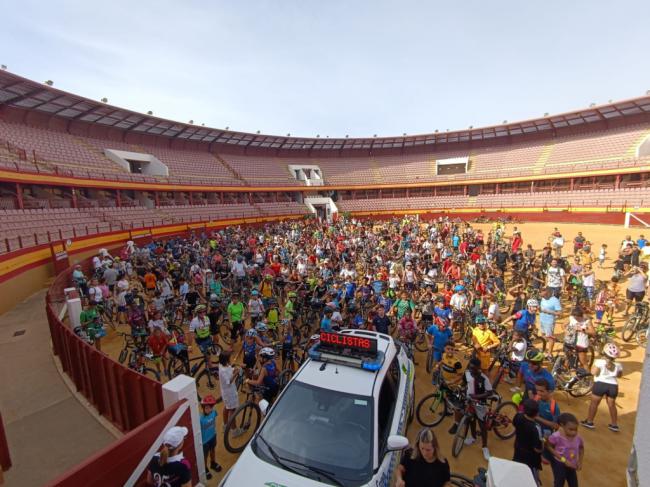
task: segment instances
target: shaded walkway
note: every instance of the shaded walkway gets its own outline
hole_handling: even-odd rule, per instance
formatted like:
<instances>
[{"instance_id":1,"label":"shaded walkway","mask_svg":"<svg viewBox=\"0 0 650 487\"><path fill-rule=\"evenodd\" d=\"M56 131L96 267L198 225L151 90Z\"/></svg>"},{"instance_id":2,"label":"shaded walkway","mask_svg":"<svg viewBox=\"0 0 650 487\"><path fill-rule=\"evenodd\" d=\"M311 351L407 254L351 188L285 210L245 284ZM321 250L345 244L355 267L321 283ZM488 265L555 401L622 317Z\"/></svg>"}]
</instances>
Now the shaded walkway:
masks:
<instances>
[{"instance_id":1,"label":"shaded walkway","mask_svg":"<svg viewBox=\"0 0 650 487\"><path fill-rule=\"evenodd\" d=\"M5 476L7 486L40 486L75 465L114 440L113 436L77 401L61 378L54 364L50 346L50 335L45 313L45 289L33 295L0 317L0 406L5 424L13 466ZM13 335L23 330L25 334Z\"/></svg>"}]
</instances>

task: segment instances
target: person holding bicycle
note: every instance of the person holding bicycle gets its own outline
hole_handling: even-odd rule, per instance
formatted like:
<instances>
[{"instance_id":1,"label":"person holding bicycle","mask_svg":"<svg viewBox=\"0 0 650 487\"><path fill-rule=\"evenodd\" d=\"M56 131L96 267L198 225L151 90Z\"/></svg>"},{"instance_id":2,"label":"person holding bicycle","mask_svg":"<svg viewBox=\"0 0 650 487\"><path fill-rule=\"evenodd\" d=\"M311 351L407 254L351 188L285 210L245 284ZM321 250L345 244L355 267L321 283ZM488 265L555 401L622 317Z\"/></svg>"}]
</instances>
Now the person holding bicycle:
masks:
<instances>
[{"instance_id":1,"label":"person holding bicycle","mask_svg":"<svg viewBox=\"0 0 650 487\"><path fill-rule=\"evenodd\" d=\"M190 335L190 350L195 342L203 354L206 354L212 344L212 338L210 332L210 322L206 315L206 307L203 305L198 305L195 309L196 316L192 320L189 327Z\"/></svg>"},{"instance_id":2,"label":"person holding bicycle","mask_svg":"<svg viewBox=\"0 0 650 487\"><path fill-rule=\"evenodd\" d=\"M500 346L501 342L494 332L488 328L487 320L482 316L478 316L475 321L477 325L472 331L472 342L475 353L480 362L482 371L486 373L490 367L492 357L491 350L495 349Z\"/></svg>"},{"instance_id":3,"label":"person holding bicycle","mask_svg":"<svg viewBox=\"0 0 650 487\"><path fill-rule=\"evenodd\" d=\"M467 446L471 445L475 442L476 432L476 422L480 428L483 458L489 462L490 454L488 447L488 432L484 422L485 416L489 408L486 401L494 394L491 383L487 376L481 370L481 364L480 360L476 358L472 358L465 373L464 378L467 385L467 396L468 400L474 401L475 414L470 424L470 428L471 436L468 436L464 441ZM455 424L456 428L462 416L462 411L455 411Z\"/></svg>"},{"instance_id":4,"label":"person holding bicycle","mask_svg":"<svg viewBox=\"0 0 650 487\"><path fill-rule=\"evenodd\" d=\"M278 368L275 359L275 351L269 347L265 347L260 350L259 355L260 364L261 366L259 376L255 379L246 379L245 383L254 386L264 386L264 390L261 396L270 404L272 404L279 391L278 374L279 376Z\"/></svg>"},{"instance_id":5,"label":"person holding bicycle","mask_svg":"<svg viewBox=\"0 0 650 487\"><path fill-rule=\"evenodd\" d=\"M436 316L434 323L429 326L426 330L426 335L429 349L433 349L433 358L435 362L441 362L443 357L443 352L445 349L448 342L452 339L453 333L447 325L446 321Z\"/></svg>"},{"instance_id":6,"label":"person holding bicycle","mask_svg":"<svg viewBox=\"0 0 650 487\"><path fill-rule=\"evenodd\" d=\"M548 390L551 392L555 390L555 381L551 373L542 367L544 356L543 352L533 348L526 351L526 360L520 365L518 376L518 387L510 390L520 390L522 385L524 385L524 398L534 399L537 393L535 382L540 379L545 379L549 385Z\"/></svg>"}]
</instances>

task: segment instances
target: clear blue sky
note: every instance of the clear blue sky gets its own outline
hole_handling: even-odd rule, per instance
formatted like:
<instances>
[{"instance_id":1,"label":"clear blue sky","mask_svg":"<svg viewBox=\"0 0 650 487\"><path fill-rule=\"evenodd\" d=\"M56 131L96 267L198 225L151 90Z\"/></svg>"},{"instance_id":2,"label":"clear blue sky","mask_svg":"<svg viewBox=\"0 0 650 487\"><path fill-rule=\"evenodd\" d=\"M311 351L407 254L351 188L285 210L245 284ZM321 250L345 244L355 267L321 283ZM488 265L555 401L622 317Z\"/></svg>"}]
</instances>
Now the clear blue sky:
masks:
<instances>
[{"instance_id":1,"label":"clear blue sky","mask_svg":"<svg viewBox=\"0 0 650 487\"><path fill-rule=\"evenodd\" d=\"M109 103L181 121L254 132L329 137L414 134L468 128L524 119L585 107L592 103L640 96L650 89L648 5L646 1L559 0L531 1L447 1L325 0L209 1L203 0L109 1L5 1L0 39L0 60L10 71L40 81L53 79L56 87L95 99L108 98Z\"/></svg>"}]
</instances>

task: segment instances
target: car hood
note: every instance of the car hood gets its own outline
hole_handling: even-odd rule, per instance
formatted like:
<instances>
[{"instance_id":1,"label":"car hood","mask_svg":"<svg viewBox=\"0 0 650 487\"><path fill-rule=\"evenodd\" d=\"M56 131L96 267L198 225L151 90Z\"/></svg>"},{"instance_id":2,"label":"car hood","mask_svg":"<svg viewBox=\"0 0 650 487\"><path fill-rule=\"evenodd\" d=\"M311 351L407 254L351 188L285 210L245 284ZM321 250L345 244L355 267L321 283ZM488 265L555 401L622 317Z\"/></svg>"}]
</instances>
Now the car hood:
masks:
<instances>
[{"instance_id":1,"label":"car hood","mask_svg":"<svg viewBox=\"0 0 650 487\"><path fill-rule=\"evenodd\" d=\"M249 446L248 446L234 465L227 474L225 480L219 487L320 487L330 484L317 481L294 473L262 460L254 454Z\"/></svg>"}]
</instances>

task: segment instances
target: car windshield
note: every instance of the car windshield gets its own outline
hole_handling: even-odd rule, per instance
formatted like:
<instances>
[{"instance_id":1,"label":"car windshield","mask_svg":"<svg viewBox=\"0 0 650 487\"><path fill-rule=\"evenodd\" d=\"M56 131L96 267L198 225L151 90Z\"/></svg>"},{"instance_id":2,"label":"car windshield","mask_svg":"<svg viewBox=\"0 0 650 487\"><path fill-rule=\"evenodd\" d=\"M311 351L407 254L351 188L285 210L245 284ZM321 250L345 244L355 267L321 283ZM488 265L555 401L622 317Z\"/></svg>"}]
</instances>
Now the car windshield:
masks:
<instances>
[{"instance_id":1,"label":"car windshield","mask_svg":"<svg viewBox=\"0 0 650 487\"><path fill-rule=\"evenodd\" d=\"M373 413L372 398L333 391L293 381L273 408L259 433L263 441L256 440L253 445L253 452L264 460L325 483L350 486L362 484L371 477L373 469L372 457L373 433L372 423Z\"/></svg>"}]
</instances>

